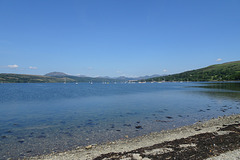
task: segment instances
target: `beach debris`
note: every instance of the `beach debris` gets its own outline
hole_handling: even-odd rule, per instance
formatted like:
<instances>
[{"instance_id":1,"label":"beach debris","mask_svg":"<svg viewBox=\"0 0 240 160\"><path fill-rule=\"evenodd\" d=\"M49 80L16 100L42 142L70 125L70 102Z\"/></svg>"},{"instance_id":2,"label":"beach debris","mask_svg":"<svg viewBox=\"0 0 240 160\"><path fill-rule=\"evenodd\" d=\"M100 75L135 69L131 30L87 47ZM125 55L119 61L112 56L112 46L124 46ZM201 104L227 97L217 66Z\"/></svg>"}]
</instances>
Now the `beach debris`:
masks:
<instances>
[{"instance_id":1,"label":"beach debris","mask_svg":"<svg viewBox=\"0 0 240 160\"><path fill-rule=\"evenodd\" d=\"M239 139L240 141L240 128L238 128L240 124L227 125L220 129L215 132L208 132L191 136L186 138L176 139L172 141L167 141L151 146L139 148L138 149L126 152L113 152L105 154L100 155L93 160L112 159L119 159L126 158L130 157L135 160L141 160L150 158L151 159L203 159L224 153L230 150L238 149L240 146ZM218 132L224 133L221 131L231 131L229 132L223 132L227 134L218 134Z\"/></svg>"},{"instance_id":2,"label":"beach debris","mask_svg":"<svg viewBox=\"0 0 240 160\"><path fill-rule=\"evenodd\" d=\"M129 138L129 136L127 135L125 135L125 138Z\"/></svg>"}]
</instances>

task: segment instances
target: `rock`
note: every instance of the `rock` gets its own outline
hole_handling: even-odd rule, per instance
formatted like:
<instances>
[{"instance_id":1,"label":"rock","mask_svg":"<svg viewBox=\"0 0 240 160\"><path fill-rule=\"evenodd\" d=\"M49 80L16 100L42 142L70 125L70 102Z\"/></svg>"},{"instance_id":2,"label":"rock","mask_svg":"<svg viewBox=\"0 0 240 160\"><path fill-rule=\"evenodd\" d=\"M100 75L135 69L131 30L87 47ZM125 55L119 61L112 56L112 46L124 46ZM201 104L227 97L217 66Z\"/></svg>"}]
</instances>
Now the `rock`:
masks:
<instances>
[{"instance_id":1,"label":"rock","mask_svg":"<svg viewBox=\"0 0 240 160\"><path fill-rule=\"evenodd\" d=\"M140 126L135 126L136 129L143 129L142 126L138 125Z\"/></svg>"},{"instance_id":2,"label":"rock","mask_svg":"<svg viewBox=\"0 0 240 160\"><path fill-rule=\"evenodd\" d=\"M24 139L22 139L17 142L22 143L24 142Z\"/></svg>"},{"instance_id":3,"label":"rock","mask_svg":"<svg viewBox=\"0 0 240 160\"><path fill-rule=\"evenodd\" d=\"M84 148L86 149L92 149L92 145L89 145Z\"/></svg>"},{"instance_id":4,"label":"rock","mask_svg":"<svg viewBox=\"0 0 240 160\"><path fill-rule=\"evenodd\" d=\"M1 136L2 139L6 139L8 137L5 136Z\"/></svg>"},{"instance_id":5,"label":"rock","mask_svg":"<svg viewBox=\"0 0 240 160\"><path fill-rule=\"evenodd\" d=\"M174 118L170 116L166 116L167 119L172 119Z\"/></svg>"},{"instance_id":6,"label":"rock","mask_svg":"<svg viewBox=\"0 0 240 160\"><path fill-rule=\"evenodd\" d=\"M142 156L141 158L140 154L134 154L132 155L134 160L142 160Z\"/></svg>"}]
</instances>

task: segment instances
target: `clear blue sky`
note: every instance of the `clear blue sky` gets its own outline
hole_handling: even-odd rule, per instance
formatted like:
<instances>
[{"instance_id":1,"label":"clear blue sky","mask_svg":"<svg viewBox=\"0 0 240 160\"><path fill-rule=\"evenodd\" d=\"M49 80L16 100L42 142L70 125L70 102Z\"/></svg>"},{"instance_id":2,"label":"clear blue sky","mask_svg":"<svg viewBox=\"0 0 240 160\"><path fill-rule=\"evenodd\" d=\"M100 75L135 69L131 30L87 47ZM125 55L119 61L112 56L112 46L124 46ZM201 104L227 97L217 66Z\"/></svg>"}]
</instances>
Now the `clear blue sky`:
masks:
<instances>
[{"instance_id":1,"label":"clear blue sky","mask_svg":"<svg viewBox=\"0 0 240 160\"><path fill-rule=\"evenodd\" d=\"M230 61L240 60L240 0L0 0L0 73L13 73L36 74L42 75L54 71L59 71L75 75L79 74L90 76L136 76L156 74L170 74Z\"/></svg>"}]
</instances>

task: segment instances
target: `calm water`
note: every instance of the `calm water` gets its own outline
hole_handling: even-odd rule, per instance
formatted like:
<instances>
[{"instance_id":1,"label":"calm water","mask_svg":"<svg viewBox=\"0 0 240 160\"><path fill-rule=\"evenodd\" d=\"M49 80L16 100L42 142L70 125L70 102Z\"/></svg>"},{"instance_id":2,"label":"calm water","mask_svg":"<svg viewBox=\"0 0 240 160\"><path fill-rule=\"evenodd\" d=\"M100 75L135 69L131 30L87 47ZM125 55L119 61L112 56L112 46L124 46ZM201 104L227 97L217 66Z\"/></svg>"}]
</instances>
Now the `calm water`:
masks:
<instances>
[{"instance_id":1,"label":"calm water","mask_svg":"<svg viewBox=\"0 0 240 160\"><path fill-rule=\"evenodd\" d=\"M224 115L240 113L240 83L226 83L220 84L208 83L165 83L127 84L95 84L81 83L77 85L75 84L0 84L0 159L24 157L50 153L54 151L62 151L76 148L78 146L100 143L121 139L128 135L129 138L149 133L186 125Z\"/></svg>"}]
</instances>

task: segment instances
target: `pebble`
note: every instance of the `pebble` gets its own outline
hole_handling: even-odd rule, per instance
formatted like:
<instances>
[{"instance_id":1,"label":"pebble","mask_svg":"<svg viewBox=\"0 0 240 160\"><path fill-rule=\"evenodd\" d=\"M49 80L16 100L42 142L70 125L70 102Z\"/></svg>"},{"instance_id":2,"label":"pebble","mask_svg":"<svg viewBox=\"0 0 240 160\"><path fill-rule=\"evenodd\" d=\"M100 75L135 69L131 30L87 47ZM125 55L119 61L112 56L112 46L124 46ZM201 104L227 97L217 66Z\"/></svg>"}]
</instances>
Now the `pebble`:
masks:
<instances>
[{"instance_id":1,"label":"pebble","mask_svg":"<svg viewBox=\"0 0 240 160\"><path fill-rule=\"evenodd\" d=\"M8 137L5 136L1 136L2 139L6 139Z\"/></svg>"},{"instance_id":2,"label":"pebble","mask_svg":"<svg viewBox=\"0 0 240 160\"><path fill-rule=\"evenodd\" d=\"M86 149L92 149L92 145L89 145L84 148Z\"/></svg>"},{"instance_id":3,"label":"pebble","mask_svg":"<svg viewBox=\"0 0 240 160\"><path fill-rule=\"evenodd\" d=\"M143 129L142 126L135 126L136 129Z\"/></svg>"},{"instance_id":4,"label":"pebble","mask_svg":"<svg viewBox=\"0 0 240 160\"><path fill-rule=\"evenodd\" d=\"M141 158L140 154L134 154L132 155L134 160L142 160L142 156Z\"/></svg>"},{"instance_id":5,"label":"pebble","mask_svg":"<svg viewBox=\"0 0 240 160\"><path fill-rule=\"evenodd\" d=\"M22 139L17 142L22 143L24 142L24 139Z\"/></svg>"}]
</instances>

